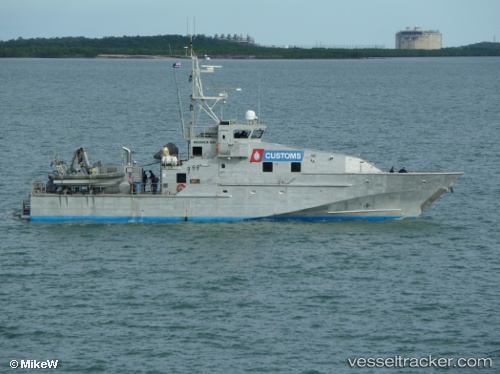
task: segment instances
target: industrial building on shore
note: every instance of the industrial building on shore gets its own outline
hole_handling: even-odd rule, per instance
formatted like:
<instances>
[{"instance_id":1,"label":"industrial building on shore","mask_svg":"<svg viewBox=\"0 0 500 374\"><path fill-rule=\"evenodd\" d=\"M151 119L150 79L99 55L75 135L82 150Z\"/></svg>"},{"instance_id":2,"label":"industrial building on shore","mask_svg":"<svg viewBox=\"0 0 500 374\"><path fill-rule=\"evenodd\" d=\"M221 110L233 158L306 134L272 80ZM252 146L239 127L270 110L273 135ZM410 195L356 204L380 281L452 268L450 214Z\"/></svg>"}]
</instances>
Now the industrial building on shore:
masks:
<instances>
[{"instance_id":1,"label":"industrial building on shore","mask_svg":"<svg viewBox=\"0 0 500 374\"><path fill-rule=\"evenodd\" d=\"M400 31L396 34L396 49L413 49L434 50L442 48L442 37L441 33L437 30L425 30L421 28L417 27L411 28L407 26L406 30Z\"/></svg>"}]
</instances>

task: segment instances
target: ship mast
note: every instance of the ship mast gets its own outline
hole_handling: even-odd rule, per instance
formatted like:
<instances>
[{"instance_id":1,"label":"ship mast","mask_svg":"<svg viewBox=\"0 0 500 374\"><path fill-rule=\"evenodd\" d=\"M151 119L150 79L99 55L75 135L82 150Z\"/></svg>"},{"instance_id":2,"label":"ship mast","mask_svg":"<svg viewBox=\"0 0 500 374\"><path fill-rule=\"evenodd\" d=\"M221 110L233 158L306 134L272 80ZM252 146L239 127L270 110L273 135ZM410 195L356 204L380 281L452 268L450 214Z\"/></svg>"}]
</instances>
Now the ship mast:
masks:
<instances>
[{"instance_id":1,"label":"ship mast","mask_svg":"<svg viewBox=\"0 0 500 374\"><path fill-rule=\"evenodd\" d=\"M228 94L224 89L216 96L206 96L204 93L201 77L201 73L214 73L215 69L223 67L216 65L203 65L200 67L198 58L194 52L193 47L191 42L189 47L190 51L190 55L192 62L192 71L188 81L191 83L191 96L190 111L191 115L190 130L189 136L190 138L194 136L195 127L199 124L200 116L202 112L206 113L212 120L218 124L220 120L213 110L216 105L221 101L227 100Z\"/></svg>"}]
</instances>

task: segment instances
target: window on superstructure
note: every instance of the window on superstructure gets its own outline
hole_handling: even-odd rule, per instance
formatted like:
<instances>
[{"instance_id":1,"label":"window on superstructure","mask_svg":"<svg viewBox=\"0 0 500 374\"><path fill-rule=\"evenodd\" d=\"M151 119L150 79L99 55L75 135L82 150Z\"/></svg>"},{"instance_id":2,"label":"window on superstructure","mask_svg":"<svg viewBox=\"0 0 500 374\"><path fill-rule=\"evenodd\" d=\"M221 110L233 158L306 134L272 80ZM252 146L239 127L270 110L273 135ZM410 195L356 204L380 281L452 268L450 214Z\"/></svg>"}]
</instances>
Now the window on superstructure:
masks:
<instances>
[{"instance_id":1,"label":"window on superstructure","mask_svg":"<svg viewBox=\"0 0 500 374\"><path fill-rule=\"evenodd\" d=\"M271 162L262 162L263 172L273 172L273 163Z\"/></svg>"},{"instance_id":2,"label":"window on superstructure","mask_svg":"<svg viewBox=\"0 0 500 374\"><path fill-rule=\"evenodd\" d=\"M291 162L291 172L301 172L301 163L299 162Z\"/></svg>"},{"instance_id":3,"label":"window on superstructure","mask_svg":"<svg viewBox=\"0 0 500 374\"><path fill-rule=\"evenodd\" d=\"M203 152L203 148L200 146L193 146L192 150L193 152L193 156L202 156Z\"/></svg>"},{"instance_id":4,"label":"window on superstructure","mask_svg":"<svg viewBox=\"0 0 500 374\"><path fill-rule=\"evenodd\" d=\"M177 182L175 183L186 183L187 180L186 173L178 173L177 176L176 180Z\"/></svg>"}]
</instances>

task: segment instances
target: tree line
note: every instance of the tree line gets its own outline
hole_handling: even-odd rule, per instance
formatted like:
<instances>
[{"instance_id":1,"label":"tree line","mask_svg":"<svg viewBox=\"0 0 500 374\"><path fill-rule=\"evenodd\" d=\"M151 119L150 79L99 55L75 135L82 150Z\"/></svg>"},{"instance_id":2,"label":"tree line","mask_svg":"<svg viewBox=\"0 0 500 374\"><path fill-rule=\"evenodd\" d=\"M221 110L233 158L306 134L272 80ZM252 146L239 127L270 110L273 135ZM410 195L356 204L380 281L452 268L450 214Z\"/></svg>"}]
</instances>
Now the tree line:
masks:
<instances>
[{"instance_id":1,"label":"tree line","mask_svg":"<svg viewBox=\"0 0 500 374\"><path fill-rule=\"evenodd\" d=\"M165 56L180 57L187 56L190 38L185 36L177 35L160 35L156 36L131 36L98 38L72 37L17 39L6 41L0 41L0 57L22 57L65 58L71 57L82 58L93 58L100 55ZM198 55L208 54L213 58L248 58L271 59L340 59L402 57L457 56L500 56L500 43L492 43L484 42L462 47L446 48L435 50L366 49L337 49L320 47L311 49L294 47L289 48L267 47L252 44L240 43L224 39L207 36L200 34L193 37L195 48Z\"/></svg>"}]
</instances>

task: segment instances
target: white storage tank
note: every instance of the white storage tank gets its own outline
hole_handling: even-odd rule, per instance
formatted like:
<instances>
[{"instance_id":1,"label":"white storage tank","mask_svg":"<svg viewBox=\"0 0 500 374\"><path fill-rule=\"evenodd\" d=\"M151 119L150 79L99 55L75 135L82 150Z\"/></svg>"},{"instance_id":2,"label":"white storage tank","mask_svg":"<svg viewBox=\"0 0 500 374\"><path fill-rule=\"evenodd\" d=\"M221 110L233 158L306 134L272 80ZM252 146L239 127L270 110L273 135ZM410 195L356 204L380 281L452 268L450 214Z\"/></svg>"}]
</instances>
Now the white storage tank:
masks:
<instances>
[{"instance_id":1,"label":"white storage tank","mask_svg":"<svg viewBox=\"0 0 500 374\"><path fill-rule=\"evenodd\" d=\"M396 34L396 49L413 49L434 50L442 48L442 37L441 33L437 30L425 30L421 28L417 27L411 28L407 26L406 30L400 31Z\"/></svg>"}]
</instances>

